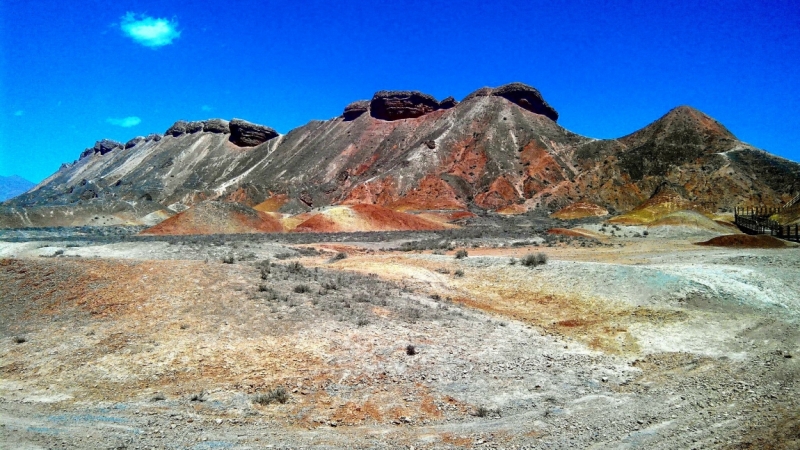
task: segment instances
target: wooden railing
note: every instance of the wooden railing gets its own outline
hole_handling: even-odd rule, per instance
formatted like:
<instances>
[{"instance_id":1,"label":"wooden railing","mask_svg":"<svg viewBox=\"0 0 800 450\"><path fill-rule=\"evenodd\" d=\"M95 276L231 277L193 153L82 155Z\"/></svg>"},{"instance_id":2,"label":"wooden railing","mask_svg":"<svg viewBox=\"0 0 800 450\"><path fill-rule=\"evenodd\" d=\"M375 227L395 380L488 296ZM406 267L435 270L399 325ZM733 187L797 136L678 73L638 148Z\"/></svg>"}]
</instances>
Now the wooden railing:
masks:
<instances>
[{"instance_id":1,"label":"wooden railing","mask_svg":"<svg viewBox=\"0 0 800 450\"><path fill-rule=\"evenodd\" d=\"M786 206L779 208L765 207L743 208L735 208L735 224L744 232L750 234L768 234L779 238L796 242L800 242L800 228L797 224L793 225L782 225L775 221L770 219L771 216L784 210Z\"/></svg>"},{"instance_id":2,"label":"wooden railing","mask_svg":"<svg viewBox=\"0 0 800 450\"><path fill-rule=\"evenodd\" d=\"M787 209L800 202L800 193L799 193L785 205L784 204L783 209Z\"/></svg>"}]
</instances>

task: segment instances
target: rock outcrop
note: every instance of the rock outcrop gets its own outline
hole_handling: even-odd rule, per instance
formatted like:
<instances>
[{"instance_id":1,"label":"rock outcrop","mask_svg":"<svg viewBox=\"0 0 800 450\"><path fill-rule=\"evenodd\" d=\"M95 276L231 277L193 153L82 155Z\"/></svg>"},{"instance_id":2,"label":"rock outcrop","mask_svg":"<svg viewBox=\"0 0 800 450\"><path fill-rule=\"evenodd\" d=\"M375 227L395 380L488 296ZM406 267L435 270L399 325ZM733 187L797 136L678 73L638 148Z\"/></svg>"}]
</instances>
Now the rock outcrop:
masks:
<instances>
[{"instance_id":1,"label":"rock outcrop","mask_svg":"<svg viewBox=\"0 0 800 450\"><path fill-rule=\"evenodd\" d=\"M439 101L439 108L442 109L449 109L455 107L458 103L458 102L454 97L450 96L441 101L440 103Z\"/></svg>"},{"instance_id":2,"label":"rock outcrop","mask_svg":"<svg viewBox=\"0 0 800 450\"><path fill-rule=\"evenodd\" d=\"M213 133L218 133L225 134L230 133L229 122L225 120L221 119L209 119L203 122L203 131Z\"/></svg>"},{"instance_id":3,"label":"rock outcrop","mask_svg":"<svg viewBox=\"0 0 800 450\"><path fill-rule=\"evenodd\" d=\"M464 102L475 98L493 96L502 97L518 105L527 110L547 117L556 122L558 118L558 112L544 100L540 92L536 89L523 83L513 82L496 88L484 87L472 92L463 99Z\"/></svg>"},{"instance_id":4,"label":"rock outcrop","mask_svg":"<svg viewBox=\"0 0 800 450\"><path fill-rule=\"evenodd\" d=\"M132 148L139 144L140 143L145 142L145 138L142 136L138 136L133 138L126 143L124 147L126 149Z\"/></svg>"},{"instance_id":5,"label":"rock outcrop","mask_svg":"<svg viewBox=\"0 0 800 450\"><path fill-rule=\"evenodd\" d=\"M145 141L148 142L153 141L157 142L161 140L162 139L162 135L154 133L155 134L149 134L149 135L145 137Z\"/></svg>"},{"instance_id":6,"label":"rock outcrop","mask_svg":"<svg viewBox=\"0 0 800 450\"><path fill-rule=\"evenodd\" d=\"M370 103L370 112L372 116L378 119L389 121L419 117L439 109L439 103L433 96L416 91L380 91L375 93Z\"/></svg>"},{"instance_id":7,"label":"rock outcrop","mask_svg":"<svg viewBox=\"0 0 800 450\"><path fill-rule=\"evenodd\" d=\"M351 103L346 106L343 113L343 117L345 121L350 121L354 120L362 115L369 110L370 102L369 100L360 100Z\"/></svg>"},{"instance_id":8,"label":"rock outcrop","mask_svg":"<svg viewBox=\"0 0 800 450\"><path fill-rule=\"evenodd\" d=\"M188 122L182 120L178 120L180 121L175 122L171 127L166 130L165 135L170 135L174 137L177 137L186 133L187 131Z\"/></svg>"},{"instance_id":9,"label":"rock outcrop","mask_svg":"<svg viewBox=\"0 0 800 450\"><path fill-rule=\"evenodd\" d=\"M482 87L471 93L466 96L461 102L465 102L474 98L481 97L487 97L492 95L493 88L489 87Z\"/></svg>"},{"instance_id":10,"label":"rock outcrop","mask_svg":"<svg viewBox=\"0 0 800 450\"><path fill-rule=\"evenodd\" d=\"M203 122L199 121L195 121L191 122L188 122L186 126L186 133L194 133L198 132L203 131L204 126Z\"/></svg>"},{"instance_id":11,"label":"rock outcrop","mask_svg":"<svg viewBox=\"0 0 800 450\"><path fill-rule=\"evenodd\" d=\"M96 142L94 146L85 150L80 154L80 159L96 154L104 155L118 148L123 148L124 146L119 142L107 139L105 139Z\"/></svg>"},{"instance_id":12,"label":"rock outcrop","mask_svg":"<svg viewBox=\"0 0 800 450\"><path fill-rule=\"evenodd\" d=\"M234 118L230 121L229 126L231 134L230 141L241 147L251 147L259 145L272 139L279 135L275 130L269 127L255 124L239 119Z\"/></svg>"},{"instance_id":13,"label":"rock outcrop","mask_svg":"<svg viewBox=\"0 0 800 450\"><path fill-rule=\"evenodd\" d=\"M538 90L523 83L515 82L497 88L492 91L492 95L505 98L534 113L546 116L556 122L558 118L558 112L548 104L543 98Z\"/></svg>"}]
</instances>

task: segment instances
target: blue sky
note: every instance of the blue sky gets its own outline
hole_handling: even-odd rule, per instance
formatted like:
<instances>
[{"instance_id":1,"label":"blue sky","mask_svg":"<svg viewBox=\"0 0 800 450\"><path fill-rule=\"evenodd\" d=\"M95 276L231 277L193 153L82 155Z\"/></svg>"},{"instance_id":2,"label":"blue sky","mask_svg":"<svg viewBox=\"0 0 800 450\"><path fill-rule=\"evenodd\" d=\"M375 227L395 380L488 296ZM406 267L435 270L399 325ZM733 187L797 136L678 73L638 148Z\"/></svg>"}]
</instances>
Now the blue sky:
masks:
<instances>
[{"instance_id":1,"label":"blue sky","mask_svg":"<svg viewBox=\"0 0 800 450\"><path fill-rule=\"evenodd\" d=\"M689 104L716 118L742 140L795 161L800 160L797 143L800 124L800 3L793 1L580 1L560 2L316 1L294 2L244 1L92 1L70 2L2 0L0 10L0 175L18 174L37 183L101 138L125 141L135 136L165 131L174 121L237 117L274 127L284 133L311 120L335 117L350 101L369 98L380 89L416 89L441 98L452 95L459 99L481 86L521 81L537 87L560 114L559 124L574 132L597 138L619 137L643 127L679 104Z\"/></svg>"}]
</instances>

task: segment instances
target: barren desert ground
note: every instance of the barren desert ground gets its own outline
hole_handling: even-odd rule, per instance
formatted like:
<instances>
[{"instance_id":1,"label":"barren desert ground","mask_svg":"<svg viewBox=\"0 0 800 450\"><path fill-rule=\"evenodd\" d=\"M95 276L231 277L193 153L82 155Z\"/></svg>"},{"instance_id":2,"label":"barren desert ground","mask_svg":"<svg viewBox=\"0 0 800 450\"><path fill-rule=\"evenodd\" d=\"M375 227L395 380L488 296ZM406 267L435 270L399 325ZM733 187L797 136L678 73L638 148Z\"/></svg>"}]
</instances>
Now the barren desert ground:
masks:
<instances>
[{"instance_id":1,"label":"barren desert ground","mask_svg":"<svg viewBox=\"0 0 800 450\"><path fill-rule=\"evenodd\" d=\"M263 235L118 239L109 236L5 233L0 249L0 447L12 449L77 448L558 448L800 448L800 330L800 248L724 248L693 245L709 237L675 229L643 236L636 227L616 227L614 235L586 226L598 239L564 237L513 239L489 233L458 240L434 232L322 235L317 239ZM528 267L521 258L538 252L547 255L547 263Z\"/></svg>"}]
</instances>

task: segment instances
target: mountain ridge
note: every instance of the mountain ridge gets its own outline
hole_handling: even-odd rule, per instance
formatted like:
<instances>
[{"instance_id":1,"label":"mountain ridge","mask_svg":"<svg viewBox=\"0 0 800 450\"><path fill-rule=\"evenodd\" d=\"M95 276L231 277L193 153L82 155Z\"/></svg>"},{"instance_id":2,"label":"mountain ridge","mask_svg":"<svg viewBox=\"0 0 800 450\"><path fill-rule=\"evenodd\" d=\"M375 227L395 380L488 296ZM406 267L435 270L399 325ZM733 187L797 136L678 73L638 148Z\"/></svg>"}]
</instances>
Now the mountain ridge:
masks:
<instances>
[{"instance_id":1,"label":"mountain ridge","mask_svg":"<svg viewBox=\"0 0 800 450\"><path fill-rule=\"evenodd\" d=\"M168 215L180 212L204 199L236 200L252 207L274 196L285 196L279 212L296 214L321 206L367 203L405 211L479 209L515 214L538 208L556 210L582 200L612 211L629 211L645 200L664 182L685 187L691 201L706 204L709 209L729 209L748 201L778 205L791 190L799 190L800 164L778 158L742 142L715 120L692 107L678 106L644 128L617 139L594 140L566 130L555 122L558 116L535 89L517 82L497 88L480 88L458 103L451 98L441 102L417 91L380 91L370 100L350 103L341 116L325 121L312 121L282 135L267 127L252 124L261 141L244 144L221 127L211 132L203 124L226 122L216 118L196 125L181 121L182 131L132 140L109 151L93 150L77 161L67 165L0 212L0 222L10 227L23 208L32 225L32 211L57 207L104 211L110 209L128 210L127 221L158 211ZM372 111L376 104L382 105L380 112Z\"/></svg>"}]
</instances>

